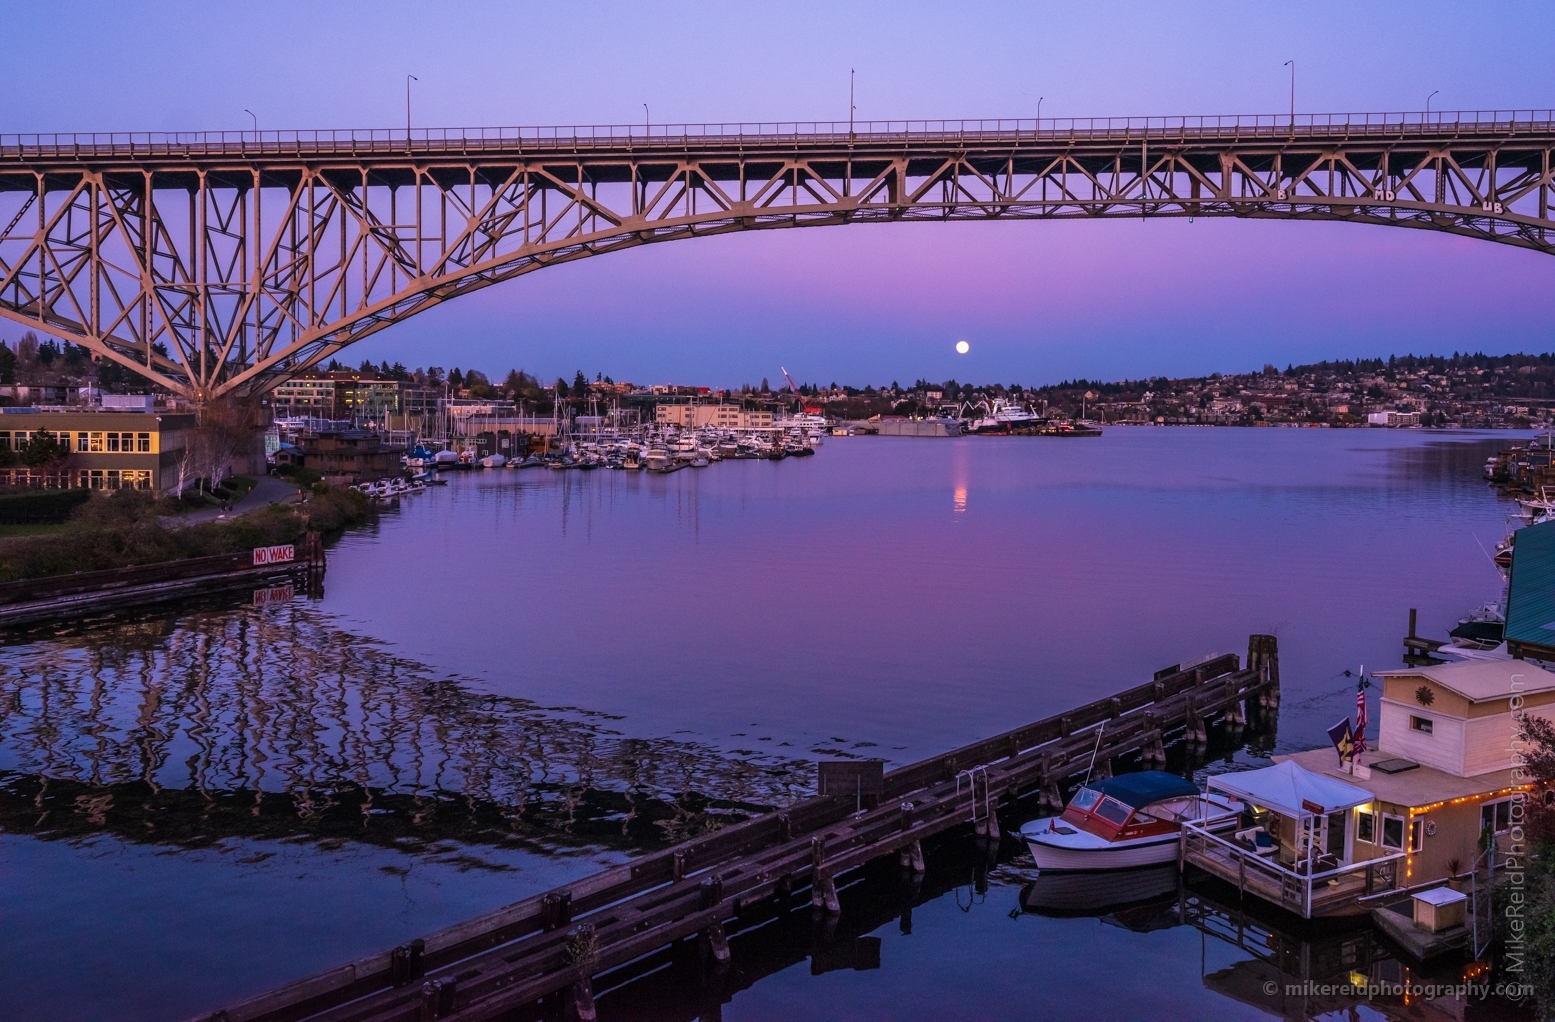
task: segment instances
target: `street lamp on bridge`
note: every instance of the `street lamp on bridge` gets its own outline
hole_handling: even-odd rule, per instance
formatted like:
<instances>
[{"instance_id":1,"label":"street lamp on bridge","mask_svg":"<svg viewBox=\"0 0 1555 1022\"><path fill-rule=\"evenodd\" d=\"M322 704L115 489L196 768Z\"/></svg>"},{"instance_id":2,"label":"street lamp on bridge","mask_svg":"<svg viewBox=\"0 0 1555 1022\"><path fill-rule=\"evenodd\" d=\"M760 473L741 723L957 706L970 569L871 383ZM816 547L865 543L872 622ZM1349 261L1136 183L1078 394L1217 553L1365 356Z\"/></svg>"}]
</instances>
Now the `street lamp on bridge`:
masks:
<instances>
[{"instance_id":1,"label":"street lamp on bridge","mask_svg":"<svg viewBox=\"0 0 1555 1022\"><path fill-rule=\"evenodd\" d=\"M406 76L406 113L407 135L407 153L411 153L411 81L420 81L417 77L408 73Z\"/></svg>"},{"instance_id":2,"label":"street lamp on bridge","mask_svg":"<svg viewBox=\"0 0 1555 1022\"><path fill-rule=\"evenodd\" d=\"M1439 93L1440 89L1433 91L1427 98L1425 109L1425 113L1426 121L1429 122L1431 110L1431 102L1435 95Z\"/></svg>"},{"instance_id":3,"label":"street lamp on bridge","mask_svg":"<svg viewBox=\"0 0 1555 1022\"><path fill-rule=\"evenodd\" d=\"M253 130L254 130L256 145L259 141L259 132L257 124L257 116L249 109L245 108L245 112L249 113L253 121Z\"/></svg>"},{"instance_id":4,"label":"street lamp on bridge","mask_svg":"<svg viewBox=\"0 0 1555 1022\"><path fill-rule=\"evenodd\" d=\"M1294 134L1295 128L1295 81L1296 69L1294 59L1285 62L1285 65L1291 67L1290 92L1290 124L1292 133Z\"/></svg>"}]
</instances>

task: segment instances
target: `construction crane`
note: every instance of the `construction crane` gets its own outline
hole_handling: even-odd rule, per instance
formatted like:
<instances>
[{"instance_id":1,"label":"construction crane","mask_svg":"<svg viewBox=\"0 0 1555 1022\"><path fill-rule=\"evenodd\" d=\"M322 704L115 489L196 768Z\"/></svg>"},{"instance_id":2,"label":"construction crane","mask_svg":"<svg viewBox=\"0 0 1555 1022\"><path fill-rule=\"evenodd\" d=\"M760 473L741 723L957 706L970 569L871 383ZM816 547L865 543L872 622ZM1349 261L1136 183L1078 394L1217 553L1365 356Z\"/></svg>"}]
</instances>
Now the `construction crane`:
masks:
<instances>
[{"instance_id":1,"label":"construction crane","mask_svg":"<svg viewBox=\"0 0 1555 1022\"><path fill-rule=\"evenodd\" d=\"M824 413L824 408L818 405L814 406L804 404L802 395L799 387L792 377L787 372L786 367L779 367L787 380L801 408L804 413L820 415Z\"/></svg>"}]
</instances>

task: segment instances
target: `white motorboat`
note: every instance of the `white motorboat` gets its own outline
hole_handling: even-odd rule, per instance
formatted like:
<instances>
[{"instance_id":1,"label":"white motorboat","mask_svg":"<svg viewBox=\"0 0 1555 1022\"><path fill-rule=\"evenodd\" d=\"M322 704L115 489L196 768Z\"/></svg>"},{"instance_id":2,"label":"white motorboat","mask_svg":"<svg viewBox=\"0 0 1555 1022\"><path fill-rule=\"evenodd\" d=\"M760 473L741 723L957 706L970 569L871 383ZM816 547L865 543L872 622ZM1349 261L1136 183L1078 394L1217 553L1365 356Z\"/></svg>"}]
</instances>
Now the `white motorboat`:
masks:
<instances>
[{"instance_id":1,"label":"white motorboat","mask_svg":"<svg viewBox=\"0 0 1555 1022\"><path fill-rule=\"evenodd\" d=\"M1243 805L1224 794L1205 794L1185 778L1161 771L1142 771L1084 784L1060 816L1035 820L1020 828L1040 871L1080 871L1130 868L1175 861L1178 853L1179 833L1184 822L1193 822L1214 831L1234 831Z\"/></svg>"},{"instance_id":2,"label":"white motorboat","mask_svg":"<svg viewBox=\"0 0 1555 1022\"><path fill-rule=\"evenodd\" d=\"M501 468L507 464L508 460L505 456L499 453L493 453L480 459L480 465L484 468L491 468L489 469Z\"/></svg>"},{"instance_id":3,"label":"white motorboat","mask_svg":"<svg viewBox=\"0 0 1555 1022\"><path fill-rule=\"evenodd\" d=\"M433 456L432 463L439 466L446 465L453 465L458 463L460 459L458 452L450 450L437 451Z\"/></svg>"}]
</instances>

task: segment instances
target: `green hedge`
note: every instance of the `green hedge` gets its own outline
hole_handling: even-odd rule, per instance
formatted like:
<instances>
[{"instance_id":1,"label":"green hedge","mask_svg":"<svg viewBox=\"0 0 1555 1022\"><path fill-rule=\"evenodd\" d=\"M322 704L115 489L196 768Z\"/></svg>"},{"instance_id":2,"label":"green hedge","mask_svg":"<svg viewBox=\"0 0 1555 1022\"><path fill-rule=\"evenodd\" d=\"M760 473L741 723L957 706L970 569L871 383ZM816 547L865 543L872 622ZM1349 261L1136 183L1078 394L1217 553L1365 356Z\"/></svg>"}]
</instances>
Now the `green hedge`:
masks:
<instances>
[{"instance_id":1,"label":"green hedge","mask_svg":"<svg viewBox=\"0 0 1555 1022\"><path fill-rule=\"evenodd\" d=\"M122 490L106 493L80 507L64 530L48 535L0 539L0 582L38 578L242 551L255 547L298 542L309 529L329 535L371 519L375 512L368 498L355 490L340 488L310 497L306 504L271 505L227 521L209 521L169 528L160 521L161 503L147 491Z\"/></svg>"},{"instance_id":2,"label":"green hedge","mask_svg":"<svg viewBox=\"0 0 1555 1022\"><path fill-rule=\"evenodd\" d=\"M56 489L34 491L0 496L0 524L8 525L19 524L57 523L67 521L73 511L92 497L89 489Z\"/></svg>"}]
</instances>

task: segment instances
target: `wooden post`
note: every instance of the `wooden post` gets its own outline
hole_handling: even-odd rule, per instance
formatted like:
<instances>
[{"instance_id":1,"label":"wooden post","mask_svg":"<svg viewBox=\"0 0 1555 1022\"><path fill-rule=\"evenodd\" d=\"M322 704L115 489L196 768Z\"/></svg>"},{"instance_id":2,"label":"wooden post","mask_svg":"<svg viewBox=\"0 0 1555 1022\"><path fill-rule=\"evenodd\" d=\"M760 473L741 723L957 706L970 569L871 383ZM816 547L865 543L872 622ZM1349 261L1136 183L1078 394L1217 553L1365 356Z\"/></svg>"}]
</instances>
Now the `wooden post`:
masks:
<instances>
[{"instance_id":1,"label":"wooden post","mask_svg":"<svg viewBox=\"0 0 1555 1022\"><path fill-rule=\"evenodd\" d=\"M425 945L423 939L418 938L407 944L398 946L392 950L390 962L391 986L402 987L408 985L423 975L425 970L422 960Z\"/></svg>"},{"instance_id":2,"label":"wooden post","mask_svg":"<svg viewBox=\"0 0 1555 1022\"><path fill-rule=\"evenodd\" d=\"M445 1018L453 1014L456 1006L457 980L454 976L426 982L422 985L421 1022L429 1022L433 1020Z\"/></svg>"},{"instance_id":3,"label":"wooden post","mask_svg":"<svg viewBox=\"0 0 1555 1022\"><path fill-rule=\"evenodd\" d=\"M721 923L716 922L702 930L702 935L707 941L713 957L717 962L726 962L730 960L731 954L726 935Z\"/></svg>"},{"instance_id":4,"label":"wooden post","mask_svg":"<svg viewBox=\"0 0 1555 1022\"><path fill-rule=\"evenodd\" d=\"M1279 678L1277 640L1275 636L1256 634L1249 637L1248 667L1258 672L1261 679L1265 680L1269 683L1260 694L1260 708L1269 711L1277 710L1280 703Z\"/></svg>"},{"instance_id":5,"label":"wooden post","mask_svg":"<svg viewBox=\"0 0 1555 1022\"><path fill-rule=\"evenodd\" d=\"M1409 608L1408 638L1412 639L1416 638L1417 618L1417 608Z\"/></svg>"},{"instance_id":6,"label":"wooden post","mask_svg":"<svg viewBox=\"0 0 1555 1022\"><path fill-rule=\"evenodd\" d=\"M569 1014L580 1022L594 1022L597 1018L597 1011L594 1001L590 977L581 974L571 987L570 1010Z\"/></svg>"},{"instance_id":7,"label":"wooden post","mask_svg":"<svg viewBox=\"0 0 1555 1022\"><path fill-rule=\"evenodd\" d=\"M1205 743L1207 739L1207 731L1203 717L1198 708L1197 699L1191 696L1185 702L1185 741L1192 743Z\"/></svg>"},{"instance_id":8,"label":"wooden post","mask_svg":"<svg viewBox=\"0 0 1555 1022\"><path fill-rule=\"evenodd\" d=\"M825 840L823 836L816 836L811 839L812 857L812 887L811 896L812 906L824 909L828 914L840 912L840 903L836 892L834 880L824 868L824 856Z\"/></svg>"}]
</instances>

